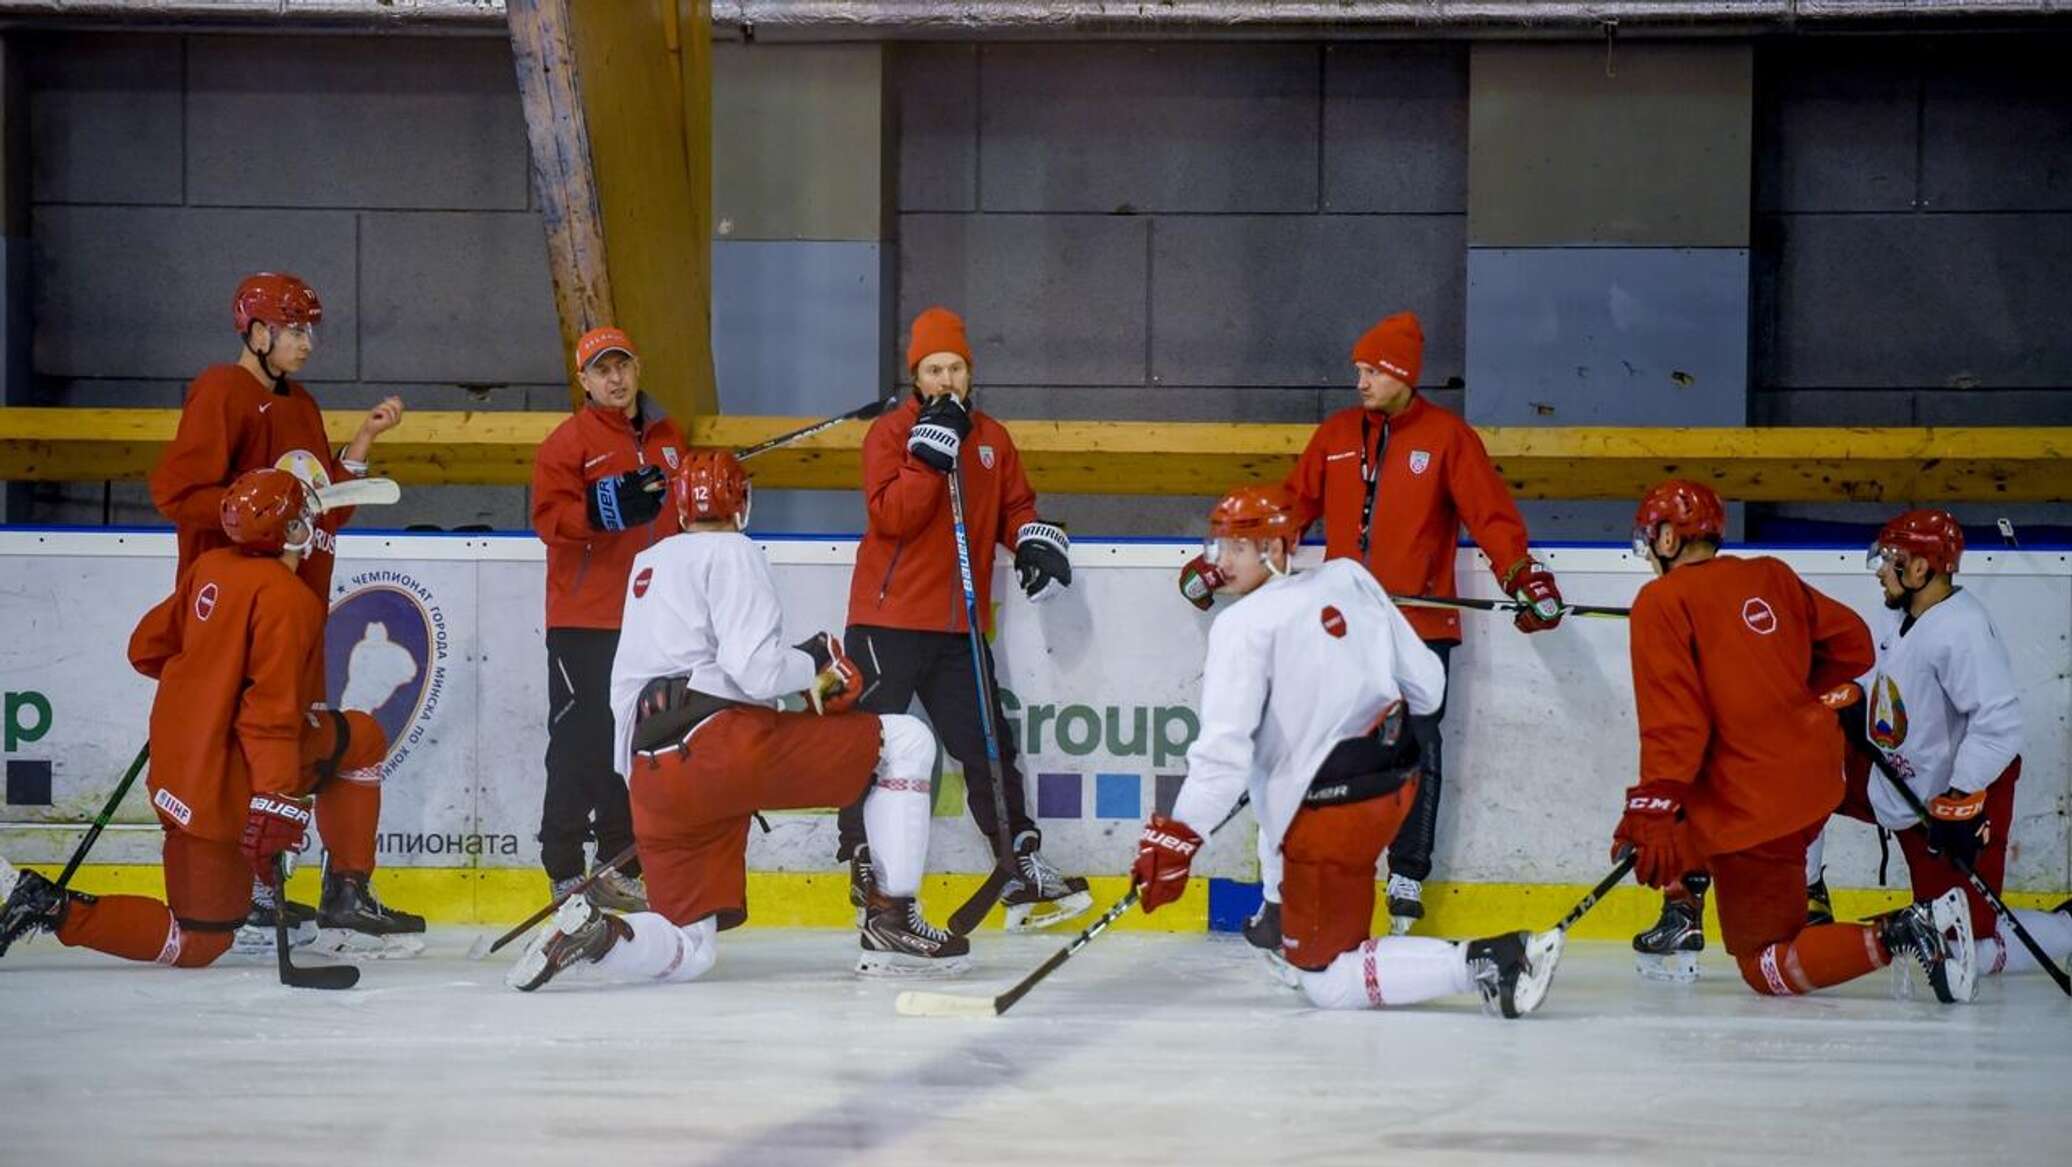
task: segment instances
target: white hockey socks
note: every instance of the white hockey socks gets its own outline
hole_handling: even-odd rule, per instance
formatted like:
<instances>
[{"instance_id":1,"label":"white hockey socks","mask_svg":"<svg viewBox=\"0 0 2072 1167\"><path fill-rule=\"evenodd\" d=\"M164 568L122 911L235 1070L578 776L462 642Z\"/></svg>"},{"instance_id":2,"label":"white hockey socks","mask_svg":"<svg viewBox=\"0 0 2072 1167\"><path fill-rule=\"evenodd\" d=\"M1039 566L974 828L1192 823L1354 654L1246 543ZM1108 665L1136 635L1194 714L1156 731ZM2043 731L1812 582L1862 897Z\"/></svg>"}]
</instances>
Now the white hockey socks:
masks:
<instances>
[{"instance_id":1,"label":"white hockey socks","mask_svg":"<svg viewBox=\"0 0 2072 1167\"><path fill-rule=\"evenodd\" d=\"M1439 997L1474 992L1474 982L1467 966L1465 945L1431 938L1407 937L1373 938L1339 956L1322 972L1300 971L1301 986L1312 1003L1320 1008L1347 1009L1405 1005Z\"/></svg>"},{"instance_id":2,"label":"white hockey socks","mask_svg":"<svg viewBox=\"0 0 2072 1167\"><path fill-rule=\"evenodd\" d=\"M594 966L600 975L613 980L676 983L693 980L710 969L716 961L716 918L711 916L681 928L656 912L641 912L623 916L633 935L613 945Z\"/></svg>"},{"instance_id":3,"label":"white hockey socks","mask_svg":"<svg viewBox=\"0 0 2072 1167\"><path fill-rule=\"evenodd\" d=\"M1823 878L1824 864L1824 850L1828 828L1824 826L1821 832L1813 839L1808 848L1805 871L1805 882L1809 887Z\"/></svg>"},{"instance_id":4,"label":"white hockey socks","mask_svg":"<svg viewBox=\"0 0 2072 1167\"><path fill-rule=\"evenodd\" d=\"M2036 973L2041 971L2038 962L2005 921L2001 919L1997 936L1977 940L1977 966L1981 974L2007 974ZM2072 954L2072 916L2058 912L2014 908L2013 913L2049 956L2062 966Z\"/></svg>"},{"instance_id":5,"label":"white hockey socks","mask_svg":"<svg viewBox=\"0 0 2072 1167\"><path fill-rule=\"evenodd\" d=\"M882 716L880 757L862 807L865 833L875 870L878 891L893 898L910 898L917 894L925 865L932 807L931 780L937 750L933 734L921 720L908 715Z\"/></svg>"}]
</instances>

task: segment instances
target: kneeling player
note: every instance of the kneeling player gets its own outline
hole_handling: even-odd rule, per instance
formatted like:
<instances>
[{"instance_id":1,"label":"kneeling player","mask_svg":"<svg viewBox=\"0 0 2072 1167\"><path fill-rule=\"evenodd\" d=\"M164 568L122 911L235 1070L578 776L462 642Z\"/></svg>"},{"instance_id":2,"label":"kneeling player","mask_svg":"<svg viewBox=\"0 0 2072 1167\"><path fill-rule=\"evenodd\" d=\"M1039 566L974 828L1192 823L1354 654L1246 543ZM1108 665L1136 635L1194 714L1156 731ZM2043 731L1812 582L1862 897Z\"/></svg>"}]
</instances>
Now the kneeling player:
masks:
<instances>
[{"instance_id":1,"label":"kneeling player","mask_svg":"<svg viewBox=\"0 0 2072 1167\"><path fill-rule=\"evenodd\" d=\"M1975 951L1962 896L1955 891L1866 924L1806 924L1803 876L1808 846L1842 797L1842 736L1821 695L1869 670L1874 658L1865 623L1847 608L1808 586L1778 559L1720 556L1726 515L1717 494L1703 485L1671 479L1648 492L1636 514L1634 548L1659 576L1642 587L1631 612L1631 658L1640 736L1640 783L1628 789L1612 852L1636 848L1635 878L1658 889L1693 871L1709 871L1725 943L1746 981L1758 994L1793 995L1848 981L1885 966L1898 954L1916 957L1943 1002L1971 999Z\"/></svg>"},{"instance_id":2,"label":"kneeling player","mask_svg":"<svg viewBox=\"0 0 2072 1167\"><path fill-rule=\"evenodd\" d=\"M1452 994L1479 993L1486 1009L1513 1018L1533 1010L1545 995L1562 947L1560 934L1519 932L1468 942L1370 935L1377 863L1415 801L1419 780L1417 743L1403 729L1404 715L1429 716L1443 699L1445 678L1440 662L1357 560L1338 559L1297 577L1287 567L1298 532L1291 496L1278 487L1240 487L1213 508L1205 561L1216 569L1207 586L1240 597L1212 625L1204 668L1200 734L1188 754L1188 774L1169 817L1155 814L1144 830L1133 871L1147 913L1180 896L1203 838L1249 788L1264 850L1280 853L1281 949L1301 989L1319 1007L1348 1008L1407 1004Z\"/></svg>"},{"instance_id":3,"label":"kneeling player","mask_svg":"<svg viewBox=\"0 0 2072 1167\"><path fill-rule=\"evenodd\" d=\"M336 798L353 807L364 802L350 786L379 778L369 772L387 752L384 734L368 714L315 708L307 679L320 676L324 604L295 574L311 543L315 503L303 481L287 471L265 467L242 475L224 492L221 525L235 545L204 552L184 572L173 595L146 615L131 638L130 657L137 670L160 681L150 718L150 790L165 836L163 855L167 902L131 895L95 896L57 888L37 872L19 872L0 916L0 950L31 928L54 932L61 942L131 959L187 968L208 966L228 950L251 908L254 878L271 884L279 855L300 845L316 804ZM330 841L334 854L363 854L371 869L376 821L367 813Z\"/></svg>"},{"instance_id":4,"label":"kneeling player","mask_svg":"<svg viewBox=\"0 0 2072 1167\"><path fill-rule=\"evenodd\" d=\"M777 591L762 553L743 533L751 502L745 474L730 452L693 449L670 477L680 532L638 554L633 564L610 691L616 726L616 767L629 781L633 823L652 910L623 916L602 912L581 896L569 900L507 975L507 984L530 992L580 960L594 963L611 980L682 982L701 976L716 959L716 934L747 919L745 867L748 830L757 811L846 805L860 798L875 880L865 909L857 971L869 975L951 975L969 968L969 942L928 925L915 902L928 846L934 736L916 717L849 712L859 695L859 675L838 641L823 633L792 649L783 646ZM821 714L778 712L774 700L803 690Z\"/></svg>"}]
</instances>

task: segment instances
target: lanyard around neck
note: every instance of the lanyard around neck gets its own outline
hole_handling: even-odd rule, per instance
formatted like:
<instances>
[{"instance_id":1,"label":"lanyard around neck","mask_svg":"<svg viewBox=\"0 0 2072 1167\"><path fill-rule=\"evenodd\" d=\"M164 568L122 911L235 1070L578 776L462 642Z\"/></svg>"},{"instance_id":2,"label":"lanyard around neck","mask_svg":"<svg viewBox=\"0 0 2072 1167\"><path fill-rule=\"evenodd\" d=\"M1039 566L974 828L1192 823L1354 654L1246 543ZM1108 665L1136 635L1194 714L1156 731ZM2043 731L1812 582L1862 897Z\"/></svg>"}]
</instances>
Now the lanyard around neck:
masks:
<instances>
[{"instance_id":1,"label":"lanyard around neck","mask_svg":"<svg viewBox=\"0 0 2072 1167\"><path fill-rule=\"evenodd\" d=\"M1371 462L1369 456L1368 419L1364 411L1361 417L1360 466L1364 487L1364 497L1359 532L1359 553L1363 564L1367 561L1371 535L1371 522L1378 486L1378 481L1389 438L1389 425L1386 418L1381 422L1379 438Z\"/></svg>"}]
</instances>

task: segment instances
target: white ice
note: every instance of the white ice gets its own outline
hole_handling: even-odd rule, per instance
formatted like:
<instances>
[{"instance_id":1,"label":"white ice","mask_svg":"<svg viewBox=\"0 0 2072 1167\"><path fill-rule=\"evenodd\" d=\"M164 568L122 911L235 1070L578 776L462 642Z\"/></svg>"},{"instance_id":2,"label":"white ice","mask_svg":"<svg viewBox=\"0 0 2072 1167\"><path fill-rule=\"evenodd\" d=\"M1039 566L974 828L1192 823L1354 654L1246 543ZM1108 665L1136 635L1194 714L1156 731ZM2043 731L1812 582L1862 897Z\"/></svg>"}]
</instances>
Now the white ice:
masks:
<instances>
[{"instance_id":1,"label":"white ice","mask_svg":"<svg viewBox=\"0 0 2072 1167\"><path fill-rule=\"evenodd\" d=\"M126 964L36 938L0 962L0 1164L551 1164L555 1167L720 1164L1229 1164L1748 1163L1970 1163L2015 1166L2067 1161L2072 1004L2041 977L1987 980L1975 1006L1894 1000L1886 973L1803 1000L1757 999L1713 951L1696 986L1640 982L1622 944L1572 944L1542 1013L1513 1023L1485 1017L1469 999L1383 1012L1321 1013L1269 980L1240 941L1121 933L1101 938L1002 1019L903 1019L892 1008L901 984L855 980L853 933L748 930L724 935L719 966L701 982L662 988L555 984L529 997L502 987L503 962L466 960L475 931L438 932L425 959L368 966L358 989L329 993L282 988L268 961L187 973ZM1063 938L980 935L977 977L925 987L992 993L1034 968Z\"/></svg>"}]
</instances>

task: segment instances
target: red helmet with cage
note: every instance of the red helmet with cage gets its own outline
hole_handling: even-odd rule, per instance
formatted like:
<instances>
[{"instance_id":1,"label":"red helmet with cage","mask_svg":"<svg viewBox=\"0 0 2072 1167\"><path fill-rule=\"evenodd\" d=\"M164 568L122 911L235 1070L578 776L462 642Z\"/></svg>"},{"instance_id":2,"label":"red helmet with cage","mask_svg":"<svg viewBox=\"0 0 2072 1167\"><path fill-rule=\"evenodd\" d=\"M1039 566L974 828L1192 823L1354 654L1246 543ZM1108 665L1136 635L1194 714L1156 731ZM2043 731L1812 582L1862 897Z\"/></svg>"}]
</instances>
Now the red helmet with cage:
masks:
<instances>
[{"instance_id":1,"label":"red helmet with cage","mask_svg":"<svg viewBox=\"0 0 2072 1167\"><path fill-rule=\"evenodd\" d=\"M321 321L323 310L318 296L310 285L297 276L286 273L259 272L243 280L234 295L233 314L236 331L244 336L256 320L273 327L314 326Z\"/></svg>"},{"instance_id":2,"label":"red helmet with cage","mask_svg":"<svg viewBox=\"0 0 2072 1167\"><path fill-rule=\"evenodd\" d=\"M694 522L731 519L737 529L745 529L749 517L751 501L748 477L739 460L729 450L705 448L687 450L670 477L670 490L680 524L686 529Z\"/></svg>"},{"instance_id":3,"label":"red helmet with cage","mask_svg":"<svg viewBox=\"0 0 2072 1167\"><path fill-rule=\"evenodd\" d=\"M1870 550L1867 563L1873 571L1878 570L1885 558L1896 553L1925 561L1933 571L1948 575L1957 572L1964 548L1964 535L1958 521L1947 512L1939 509L1917 509L1907 511L1888 522L1879 532Z\"/></svg>"},{"instance_id":4,"label":"red helmet with cage","mask_svg":"<svg viewBox=\"0 0 2072 1167\"><path fill-rule=\"evenodd\" d=\"M1724 507L1717 493L1707 486L1683 479L1670 479L1655 486L1642 498L1636 513L1633 536L1635 552L1644 558L1652 554L1652 543L1665 524L1684 540L1703 538L1718 543L1723 541L1726 519Z\"/></svg>"},{"instance_id":5,"label":"red helmet with cage","mask_svg":"<svg viewBox=\"0 0 2072 1167\"><path fill-rule=\"evenodd\" d=\"M1295 512L1295 500L1289 492L1280 486L1249 485L1236 488L1225 494L1211 510L1209 518L1209 536L1212 541L1227 538L1263 539L1282 538L1291 552L1300 534Z\"/></svg>"},{"instance_id":6,"label":"red helmet with cage","mask_svg":"<svg viewBox=\"0 0 2072 1167\"><path fill-rule=\"evenodd\" d=\"M313 535L314 496L302 480L287 470L268 467L248 471L238 477L223 494L219 510L221 526L233 542L249 553L272 555L288 550L299 552L307 550ZM290 526L299 519L304 526L300 539L290 540Z\"/></svg>"}]
</instances>

